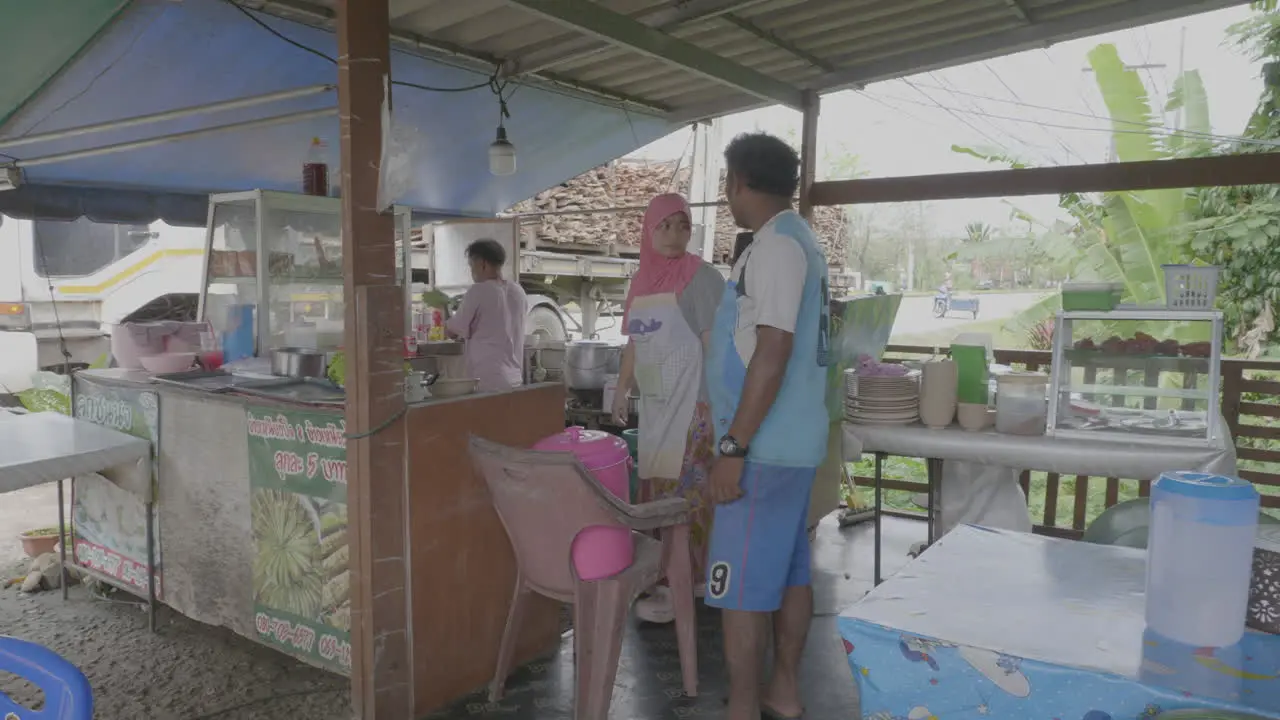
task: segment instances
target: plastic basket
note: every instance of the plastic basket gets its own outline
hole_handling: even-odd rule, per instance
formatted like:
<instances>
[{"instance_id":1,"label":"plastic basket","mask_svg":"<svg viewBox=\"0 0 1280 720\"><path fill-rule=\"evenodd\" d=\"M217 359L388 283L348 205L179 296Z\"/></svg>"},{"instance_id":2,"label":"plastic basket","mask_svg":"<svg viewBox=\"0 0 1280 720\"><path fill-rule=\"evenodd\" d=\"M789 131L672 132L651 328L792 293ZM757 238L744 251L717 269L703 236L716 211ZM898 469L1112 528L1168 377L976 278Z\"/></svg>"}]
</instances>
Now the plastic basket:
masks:
<instances>
[{"instance_id":1,"label":"plastic basket","mask_svg":"<svg viewBox=\"0 0 1280 720\"><path fill-rule=\"evenodd\" d=\"M1216 296L1219 272L1219 266L1163 265L1165 281L1166 307L1173 309L1185 310L1204 309L1212 309Z\"/></svg>"}]
</instances>

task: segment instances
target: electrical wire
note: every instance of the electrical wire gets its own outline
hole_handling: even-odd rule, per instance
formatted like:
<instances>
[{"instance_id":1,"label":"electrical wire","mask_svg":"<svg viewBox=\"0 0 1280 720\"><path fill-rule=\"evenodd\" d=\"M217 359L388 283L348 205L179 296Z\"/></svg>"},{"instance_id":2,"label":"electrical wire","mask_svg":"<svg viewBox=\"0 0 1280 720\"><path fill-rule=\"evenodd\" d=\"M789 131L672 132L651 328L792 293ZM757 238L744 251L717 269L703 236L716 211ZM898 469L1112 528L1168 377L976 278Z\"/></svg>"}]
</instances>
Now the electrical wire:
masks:
<instances>
[{"instance_id":1,"label":"electrical wire","mask_svg":"<svg viewBox=\"0 0 1280 720\"><path fill-rule=\"evenodd\" d=\"M1004 144L993 138L990 135L959 115L955 110L946 107L937 102L934 98L926 93L919 87L909 79L903 77L902 81L926 98L930 102L926 103L922 103L918 101L907 101L924 106L932 106L943 110L949 114L955 119L965 125L978 134L1006 153L1010 153L1009 149ZM865 94L865 90L861 91Z\"/></svg>"},{"instance_id":2,"label":"electrical wire","mask_svg":"<svg viewBox=\"0 0 1280 720\"><path fill-rule=\"evenodd\" d=\"M1240 142L1249 142L1250 138L1239 136L1232 136L1175 128L1158 123L1107 117L1091 112L1084 112L988 96L956 89L955 93L994 102L1095 120L1102 122L1120 124L1201 138L1233 143ZM939 90L944 88L923 85L919 86ZM1068 129L1087 129L1094 130L1099 128L1076 128L1068 125ZM1262 143L1270 146L1275 143Z\"/></svg>"},{"instance_id":3,"label":"electrical wire","mask_svg":"<svg viewBox=\"0 0 1280 720\"><path fill-rule=\"evenodd\" d=\"M60 353L63 358L63 366L64 374L69 377L72 375L72 355L68 348L61 324L60 315L52 274L50 273L42 237L40 233L33 230L33 243L39 256L41 267L45 274L50 303L54 316L55 327L58 337Z\"/></svg>"},{"instance_id":4,"label":"electrical wire","mask_svg":"<svg viewBox=\"0 0 1280 720\"><path fill-rule=\"evenodd\" d=\"M1088 161L1063 139L1042 126L1038 127L1043 134L1055 141L1069 156L1073 156L1082 163L1087 163ZM1005 81L1004 79L988 61L984 61L982 65L1010 95L1015 100L1020 103L1026 103L1016 90Z\"/></svg>"},{"instance_id":5,"label":"electrical wire","mask_svg":"<svg viewBox=\"0 0 1280 720\"><path fill-rule=\"evenodd\" d=\"M330 56L321 51L294 40L271 26L252 12L234 0L223 0L229 5L233 7L257 25L279 39L296 48L320 58L332 64L338 64L337 59ZM457 93L474 91L488 88L500 95L499 86L497 80L500 71L499 67L485 82L456 87L437 87L404 81L392 80L390 84L429 92L446 93ZM506 83L502 83L504 89Z\"/></svg>"},{"instance_id":6,"label":"electrical wire","mask_svg":"<svg viewBox=\"0 0 1280 720\"><path fill-rule=\"evenodd\" d=\"M1067 110L1035 106L1047 110L1097 119L1101 121L1140 126L1147 130L1124 130L1105 127L1092 127L1060 124L1025 118L1021 118L963 109L949 108L934 101L930 103L889 95L889 99L926 107L931 107L953 113L957 112L1023 123L1036 124L1058 129L1127 134L1147 134L1152 131L1161 134L1172 136L1183 135L1234 143L1251 144L1262 147L1280 147L1280 142L1184 130L1179 130L1156 124L1098 117ZM987 98L994 101L1020 104L1015 102L996 98ZM871 97L867 90L863 90L859 93Z\"/></svg>"},{"instance_id":7,"label":"electrical wire","mask_svg":"<svg viewBox=\"0 0 1280 720\"><path fill-rule=\"evenodd\" d=\"M989 118L983 118L984 122L1002 136L1007 136L1020 145L1030 150L1037 151L1048 164L1055 165L1059 164L1053 156L1052 152L1039 145L1034 144L1003 126L999 125ZM952 83L930 71L927 75L942 86L943 91L952 94L964 111L982 110L976 103L963 101L954 91L956 89Z\"/></svg>"}]
</instances>

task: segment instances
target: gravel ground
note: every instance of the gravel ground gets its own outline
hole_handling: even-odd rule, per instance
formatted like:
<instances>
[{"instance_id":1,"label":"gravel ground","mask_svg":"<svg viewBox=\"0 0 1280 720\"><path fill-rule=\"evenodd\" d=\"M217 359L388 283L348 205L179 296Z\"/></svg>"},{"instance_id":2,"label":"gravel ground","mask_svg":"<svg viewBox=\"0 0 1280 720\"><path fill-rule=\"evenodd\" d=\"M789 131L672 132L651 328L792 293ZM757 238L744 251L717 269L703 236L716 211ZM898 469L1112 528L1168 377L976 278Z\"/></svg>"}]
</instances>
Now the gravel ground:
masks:
<instances>
[{"instance_id":1,"label":"gravel ground","mask_svg":"<svg viewBox=\"0 0 1280 720\"><path fill-rule=\"evenodd\" d=\"M86 586L73 586L70 600L63 603L60 591L23 595L14 588L0 590L0 632L43 644L77 665L89 679L95 694L96 718L103 720L142 718L161 720L293 720L347 720L352 716L349 710L349 685L346 679L306 665L219 628L202 625L161 606L158 633L149 633L144 606L128 594L114 593L110 600L94 596ZM25 705L40 699L28 685L0 671L0 692ZM22 573L24 567L0 562L6 578Z\"/></svg>"}]
</instances>

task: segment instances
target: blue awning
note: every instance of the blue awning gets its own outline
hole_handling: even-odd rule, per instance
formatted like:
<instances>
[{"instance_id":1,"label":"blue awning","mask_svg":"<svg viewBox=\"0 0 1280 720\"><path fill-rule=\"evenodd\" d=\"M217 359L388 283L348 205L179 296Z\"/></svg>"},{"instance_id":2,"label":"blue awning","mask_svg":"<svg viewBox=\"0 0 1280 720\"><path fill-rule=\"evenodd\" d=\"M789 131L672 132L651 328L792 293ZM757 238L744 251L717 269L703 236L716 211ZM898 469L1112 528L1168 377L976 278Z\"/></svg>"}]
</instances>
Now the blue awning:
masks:
<instances>
[{"instance_id":1,"label":"blue awning","mask_svg":"<svg viewBox=\"0 0 1280 720\"><path fill-rule=\"evenodd\" d=\"M0 129L0 154L28 160L336 106L336 92L327 92L250 107L212 112L145 125L9 147L4 140L143 115L335 82L337 66L274 36L222 0L136 0L87 48ZM433 92L397 86L393 89L393 148L408 165L411 179L393 201L422 211L452 215L489 216L556 184L671 132L669 121L537 87L510 87L508 134L518 151L519 173L499 178L488 173L487 148L492 141L499 116L497 98L488 88L467 92ZM314 136L326 140L332 179L338 177L338 121L335 114L263 127L231 130L134 149L25 167L23 190L0 192L0 212L13 215L131 221L158 218L183 224L203 224L206 193L252 189L301 190L301 170ZM393 52L393 79L434 87L451 88L483 83L486 76L401 52ZM287 37L333 58L337 54L334 34L268 16L258 16Z\"/></svg>"}]
</instances>

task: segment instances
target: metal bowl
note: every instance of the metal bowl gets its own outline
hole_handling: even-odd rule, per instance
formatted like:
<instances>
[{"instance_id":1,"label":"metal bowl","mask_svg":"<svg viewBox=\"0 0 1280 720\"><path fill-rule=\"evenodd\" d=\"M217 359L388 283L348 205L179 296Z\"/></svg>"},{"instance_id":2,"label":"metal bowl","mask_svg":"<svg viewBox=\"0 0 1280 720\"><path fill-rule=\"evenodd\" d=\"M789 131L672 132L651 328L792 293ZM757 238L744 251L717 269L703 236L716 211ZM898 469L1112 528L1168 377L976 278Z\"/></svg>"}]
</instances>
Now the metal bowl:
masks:
<instances>
[{"instance_id":1,"label":"metal bowl","mask_svg":"<svg viewBox=\"0 0 1280 720\"><path fill-rule=\"evenodd\" d=\"M328 358L326 353L312 348L288 347L282 347L271 351L271 371L273 375L292 378L325 378Z\"/></svg>"}]
</instances>

